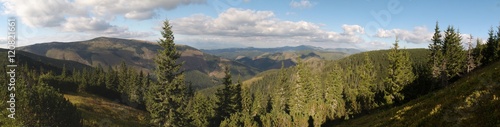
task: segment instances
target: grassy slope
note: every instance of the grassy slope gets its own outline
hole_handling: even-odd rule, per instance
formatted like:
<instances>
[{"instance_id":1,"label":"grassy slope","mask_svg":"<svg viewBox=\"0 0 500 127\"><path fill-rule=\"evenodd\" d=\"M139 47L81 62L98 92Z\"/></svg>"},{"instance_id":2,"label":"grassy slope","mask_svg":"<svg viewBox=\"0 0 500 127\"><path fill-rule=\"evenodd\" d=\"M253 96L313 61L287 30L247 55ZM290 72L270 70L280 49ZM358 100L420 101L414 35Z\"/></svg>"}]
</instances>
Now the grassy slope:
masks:
<instances>
[{"instance_id":1,"label":"grassy slope","mask_svg":"<svg viewBox=\"0 0 500 127\"><path fill-rule=\"evenodd\" d=\"M382 111L357 118L340 123L340 126L500 126L500 107L500 62L497 62L489 66L479 69L465 77L452 84L448 87L404 104L385 111Z\"/></svg>"},{"instance_id":2,"label":"grassy slope","mask_svg":"<svg viewBox=\"0 0 500 127\"><path fill-rule=\"evenodd\" d=\"M83 121L85 126L97 126L102 127L100 126L115 127L134 127L147 126L147 123L146 119L147 113L143 111L132 108L133 107L126 106L110 100L104 99L98 96L85 94L66 94L63 96L72 103L77 106L78 110L82 113Z\"/></svg>"}]
</instances>

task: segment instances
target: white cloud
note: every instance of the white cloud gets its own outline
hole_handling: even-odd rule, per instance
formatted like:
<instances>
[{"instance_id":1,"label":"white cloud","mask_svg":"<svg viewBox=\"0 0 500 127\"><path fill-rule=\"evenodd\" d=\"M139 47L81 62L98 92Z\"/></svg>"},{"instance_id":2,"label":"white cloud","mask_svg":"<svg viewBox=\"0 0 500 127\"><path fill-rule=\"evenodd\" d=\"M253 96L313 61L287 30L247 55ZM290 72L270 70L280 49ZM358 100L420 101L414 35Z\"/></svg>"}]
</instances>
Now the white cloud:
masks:
<instances>
[{"instance_id":1,"label":"white cloud","mask_svg":"<svg viewBox=\"0 0 500 127\"><path fill-rule=\"evenodd\" d=\"M176 8L181 5L198 4L203 4L207 1L203 0L157 0L159 1L153 0L95 0L77 0L74 2L81 6L85 6L90 9L89 11L98 16L105 17L113 16L118 15L122 15L126 18L131 19L141 20L150 19L155 15L156 15L156 11L161 10L171 10Z\"/></svg>"},{"instance_id":2,"label":"white cloud","mask_svg":"<svg viewBox=\"0 0 500 127\"><path fill-rule=\"evenodd\" d=\"M127 29L129 28L112 25L110 23L100 19L94 18L77 17L75 18L68 18L66 23L62 25L62 29L63 31L76 32L90 32L98 36L119 37L126 38L145 37L153 35L153 33L145 32L132 32Z\"/></svg>"},{"instance_id":3,"label":"white cloud","mask_svg":"<svg viewBox=\"0 0 500 127\"><path fill-rule=\"evenodd\" d=\"M375 35L374 34L375 37L384 38L398 37L400 39L398 40L406 41L406 42L418 44L430 42L433 33L429 31L428 30L426 27L422 26L416 26L418 27L414 27L413 31L411 31L400 29L393 29L389 30L379 29Z\"/></svg>"},{"instance_id":4,"label":"white cloud","mask_svg":"<svg viewBox=\"0 0 500 127\"><path fill-rule=\"evenodd\" d=\"M353 35L357 33L364 34L364 28L358 25L348 25L344 24L343 26L342 24L342 29L343 29L345 34L349 35Z\"/></svg>"},{"instance_id":5,"label":"white cloud","mask_svg":"<svg viewBox=\"0 0 500 127\"><path fill-rule=\"evenodd\" d=\"M72 9L72 5L68 1L64 0L49 0L45 1L31 0L21 1L11 0L9 1L3 1L4 11L5 14L15 15L19 17L27 25L33 27L51 27L58 26L60 23L65 22L65 15Z\"/></svg>"},{"instance_id":6,"label":"white cloud","mask_svg":"<svg viewBox=\"0 0 500 127\"><path fill-rule=\"evenodd\" d=\"M193 41L232 42L237 42L246 43L251 45L260 43L264 44L283 43L293 44L297 43L359 43L364 41L361 37L357 36L357 33L364 33L363 28L358 25L343 25L344 33L339 33L325 30L320 27L322 25L304 21L285 21L276 18L273 12L269 11L257 11L231 8L220 14L215 18L200 14L198 14L187 17L172 20L171 23L176 34L185 35L192 35L184 41Z\"/></svg>"},{"instance_id":7,"label":"white cloud","mask_svg":"<svg viewBox=\"0 0 500 127\"><path fill-rule=\"evenodd\" d=\"M308 0L304 0L296 1L294 0L290 2L290 6L293 8L309 8L313 6L313 4Z\"/></svg>"},{"instance_id":8,"label":"white cloud","mask_svg":"<svg viewBox=\"0 0 500 127\"><path fill-rule=\"evenodd\" d=\"M148 0L144 1L140 0L49 0L45 1L33 0L26 0L22 1L16 0L0 0L3 5L3 10L2 8L3 14L15 16L20 19L20 22L33 29L40 29L49 28L52 30L62 30L57 32L57 34L72 34L82 36L102 36L128 38L147 37L154 35L152 32L142 32L130 31L127 26L119 26L111 24L116 16L122 16L127 19L141 20L150 19L157 15L157 11L174 9L179 6L193 4L201 4L205 3L205 0L172 0L164 1ZM59 35L52 39L57 40L69 40L63 38L68 37ZM47 36L43 33L37 33L37 36ZM25 40L33 37L32 33L29 37L23 37Z\"/></svg>"}]
</instances>

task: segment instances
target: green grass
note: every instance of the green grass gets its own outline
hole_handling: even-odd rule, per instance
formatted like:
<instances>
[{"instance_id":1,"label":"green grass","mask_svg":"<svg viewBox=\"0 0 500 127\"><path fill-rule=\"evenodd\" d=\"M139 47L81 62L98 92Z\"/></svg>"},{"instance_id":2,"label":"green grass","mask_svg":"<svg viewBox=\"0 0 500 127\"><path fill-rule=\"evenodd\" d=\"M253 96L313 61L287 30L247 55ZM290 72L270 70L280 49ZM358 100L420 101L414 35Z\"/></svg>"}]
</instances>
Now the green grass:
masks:
<instances>
[{"instance_id":1,"label":"green grass","mask_svg":"<svg viewBox=\"0 0 500 127\"><path fill-rule=\"evenodd\" d=\"M98 127L104 126L109 127L134 127L147 126L147 120L146 122L147 113L143 111L135 109L131 107L116 103L116 102L99 97L94 95L86 94L66 94L63 96L72 103L77 106L78 110L82 113L83 122L85 126Z\"/></svg>"},{"instance_id":2,"label":"green grass","mask_svg":"<svg viewBox=\"0 0 500 127\"><path fill-rule=\"evenodd\" d=\"M383 111L383 110L357 118L342 122L339 126L402 126L406 127L419 126L494 126L500 126L500 61L493 64L477 70L467 76L460 79L446 88L424 96L409 102L403 105L399 106Z\"/></svg>"}]
</instances>

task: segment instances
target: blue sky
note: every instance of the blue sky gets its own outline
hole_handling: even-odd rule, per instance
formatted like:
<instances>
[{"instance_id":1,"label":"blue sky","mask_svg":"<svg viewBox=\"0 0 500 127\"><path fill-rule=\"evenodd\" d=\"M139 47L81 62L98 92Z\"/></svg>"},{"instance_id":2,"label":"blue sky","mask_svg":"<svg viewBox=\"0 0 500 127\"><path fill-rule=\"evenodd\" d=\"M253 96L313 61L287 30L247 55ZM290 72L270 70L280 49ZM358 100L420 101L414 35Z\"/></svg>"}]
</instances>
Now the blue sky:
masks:
<instances>
[{"instance_id":1,"label":"blue sky","mask_svg":"<svg viewBox=\"0 0 500 127\"><path fill-rule=\"evenodd\" d=\"M22 1L8 0L0 0L2 4L0 8L1 15L0 22L0 35L0 47L6 48L7 22L7 17L15 17L18 21L18 47L38 43L57 41L64 42L86 40L102 36L154 41L158 40L162 20L170 19L176 38L176 43L189 45L197 48L206 49L236 47L270 47L308 45L330 48L357 48L369 50L390 48L397 35L401 41L400 45L409 48L426 48L434 31L435 22L438 21L442 31L450 24L459 29L466 41L466 35L471 34L476 38L486 39L488 30L492 27L496 30L500 23L500 0L377 0L229 0L179 0L159 1L125 0L50 0L42 2L35 0Z\"/></svg>"}]
</instances>

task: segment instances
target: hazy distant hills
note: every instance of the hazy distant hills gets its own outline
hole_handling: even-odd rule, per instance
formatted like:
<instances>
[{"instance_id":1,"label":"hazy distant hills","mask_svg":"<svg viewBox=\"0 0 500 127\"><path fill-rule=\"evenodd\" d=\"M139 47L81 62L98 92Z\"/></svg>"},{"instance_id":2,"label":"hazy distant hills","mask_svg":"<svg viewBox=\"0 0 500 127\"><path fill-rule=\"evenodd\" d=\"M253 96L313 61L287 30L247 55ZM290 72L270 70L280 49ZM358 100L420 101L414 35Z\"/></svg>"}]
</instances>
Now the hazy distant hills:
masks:
<instances>
[{"instance_id":1,"label":"hazy distant hills","mask_svg":"<svg viewBox=\"0 0 500 127\"><path fill-rule=\"evenodd\" d=\"M277 69L281 67L282 63L287 67L295 65L299 57L304 60L310 59L333 60L339 59L349 55L350 54L362 52L361 50L355 49L346 48L326 49L318 47L303 45L300 46L292 47L289 46L273 48L256 48L252 47L244 48L213 49L214 50L201 50L204 52L232 60L234 60L249 66L262 70Z\"/></svg>"},{"instance_id":2,"label":"hazy distant hills","mask_svg":"<svg viewBox=\"0 0 500 127\"><path fill-rule=\"evenodd\" d=\"M177 45L177 49L181 52L181 57L178 62L184 61L183 69L185 70L187 81L191 82L198 88L205 88L218 84L218 79L223 77L222 67L226 65L230 65L232 74L242 80L246 80L263 71L280 68L283 62L286 67L296 65L298 58L305 60L311 59L314 60L333 60L342 58L353 53L361 52L361 50L353 49L327 49L310 46L306 46L270 48L236 48L209 50L201 50L185 45ZM56 59L74 61L86 65L95 67L100 66L104 68L112 67L116 67L123 61L130 67L153 74L153 70L155 66L153 59L155 58L157 51L162 48L155 43L138 40L100 37L89 40L73 42L55 42L43 43L17 48L20 50L30 52L38 55Z\"/></svg>"},{"instance_id":3,"label":"hazy distant hills","mask_svg":"<svg viewBox=\"0 0 500 127\"><path fill-rule=\"evenodd\" d=\"M234 59L238 57L239 56L243 56L250 57L250 58L259 56L264 54L267 53L273 54L274 53L287 52L308 51L329 52L333 52L349 54L353 54L361 52L363 52L363 50L356 49L352 48L324 48L305 45L301 45L299 46L293 47L289 46L272 48L256 48L252 47L242 48L237 48L215 49L202 49L203 52L223 57L229 59Z\"/></svg>"},{"instance_id":4,"label":"hazy distant hills","mask_svg":"<svg viewBox=\"0 0 500 127\"><path fill-rule=\"evenodd\" d=\"M153 59L155 58L157 52L161 47L156 44L144 41L136 40L112 38L102 37L84 41L72 42L56 42L44 43L21 47L18 49L25 51L55 59L75 61L87 65L94 66L94 67L99 65L105 68L118 66L123 61L129 66L142 71L152 73L155 66ZM191 47L182 45L178 45L177 48L181 53L181 58L178 60L185 62L183 68L186 73L186 79L194 84L197 88L203 88L211 86L218 83L217 79L222 78L223 74L222 67L226 65L230 65L232 74L236 77L240 76L242 81L243 80L247 79L260 72L260 70L244 65L240 63L201 52L201 51Z\"/></svg>"}]
</instances>

